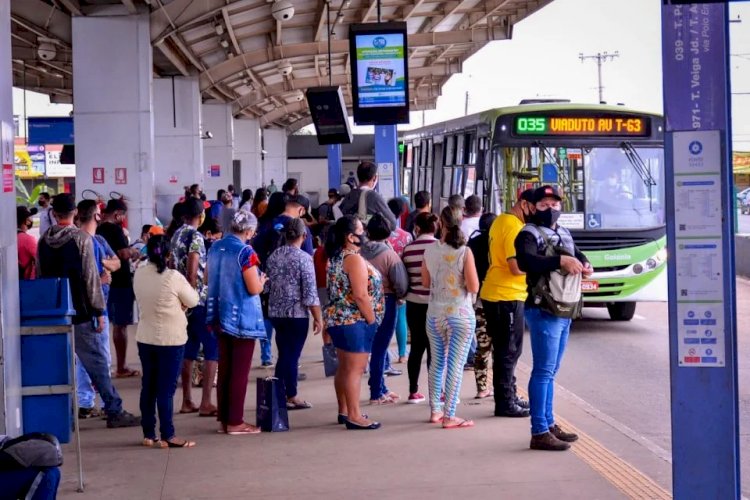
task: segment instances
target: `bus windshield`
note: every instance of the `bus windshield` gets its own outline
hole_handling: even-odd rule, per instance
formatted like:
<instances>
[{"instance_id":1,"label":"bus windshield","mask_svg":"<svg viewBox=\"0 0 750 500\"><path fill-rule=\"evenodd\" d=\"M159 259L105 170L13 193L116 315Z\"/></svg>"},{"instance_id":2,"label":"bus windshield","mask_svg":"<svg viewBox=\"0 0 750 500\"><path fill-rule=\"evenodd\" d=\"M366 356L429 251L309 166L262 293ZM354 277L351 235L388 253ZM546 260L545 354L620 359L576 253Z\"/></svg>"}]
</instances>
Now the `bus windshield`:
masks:
<instances>
[{"instance_id":1,"label":"bus windshield","mask_svg":"<svg viewBox=\"0 0 750 500\"><path fill-rule=\"evenodd\" d=\"M664 212L664 157L662 148L637 148L624 143L621 147L606 147L586 148L582 150L583 158L585 193L585 212L586 230L659 227L665 223Z\"/></svg>"}]
</instances>

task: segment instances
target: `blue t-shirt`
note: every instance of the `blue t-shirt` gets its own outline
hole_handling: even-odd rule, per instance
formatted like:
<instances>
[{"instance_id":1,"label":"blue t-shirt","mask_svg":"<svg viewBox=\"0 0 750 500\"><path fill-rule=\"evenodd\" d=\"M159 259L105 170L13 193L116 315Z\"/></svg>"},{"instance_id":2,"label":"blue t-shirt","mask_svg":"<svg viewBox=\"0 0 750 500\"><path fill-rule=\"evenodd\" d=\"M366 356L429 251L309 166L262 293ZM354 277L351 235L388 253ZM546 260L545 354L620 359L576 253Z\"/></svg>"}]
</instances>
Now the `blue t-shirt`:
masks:
<instances>
[{"instance_id":1,"label":"blue t-shirt","mask_svg":"<svg viewBox=\"0 0 750 500\"><path fill-rule=\"evenodd\" d=\"M314 252L313 243L313 236L310 228L306 226L306 231L307 235L302 245L301 249L307 253L312 256ZM280 215L273 220L274 226L278 224L286 225L292 218L286 215Z\"/></svg>"},{"instance_id":2,"label":"blue t-shirt","mask_svg":"<svg viewBox=\"0 0 750 500\"><path fill-rule=\"evenodd\" d=\"M108 258L115 257L116 254L104 238L100 235L94 235L94 252L97 269L100 276L104 272L104 268L102 260ZM106 284L102 284L102 290L104 297L105 303L107 302L110 288L110 285ZM106 308L104 311L104 316L108 315Z\"/></svg>"}]
</instances>

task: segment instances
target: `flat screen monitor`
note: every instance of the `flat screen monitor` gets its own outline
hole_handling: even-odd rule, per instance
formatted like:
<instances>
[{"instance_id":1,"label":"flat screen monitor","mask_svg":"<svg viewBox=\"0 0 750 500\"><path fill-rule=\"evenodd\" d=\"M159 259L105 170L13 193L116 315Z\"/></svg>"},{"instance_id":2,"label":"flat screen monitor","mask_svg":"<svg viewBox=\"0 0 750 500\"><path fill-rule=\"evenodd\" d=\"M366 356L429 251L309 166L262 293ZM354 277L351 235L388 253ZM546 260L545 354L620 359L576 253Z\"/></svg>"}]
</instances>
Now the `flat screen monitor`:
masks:
<instances>
[{"instance_id":1,"label":"flat screen monitor","mask_svg":"<svg viewBox=\"0 0 750 500\"><path fill-rule=\"evenodd\" d=\"M359 125L389 125L409 122L409 103L407 31L406 23L400 22L361 24L350 25L349 37L352 78L354 121Z\"/></svg>"},{"instance_id":2,"label":"flat screen monitor","mask_svg":"<svg viewBox=\"0 0 750 500\"><path fill-rule=\"evenodd\" d=\"M306 96L318 139L319 145L340 144L348 144L352 142L352 133L349 125L346 105L340 87L315 87L307 90Z\"/></svg>"}]
</instances>

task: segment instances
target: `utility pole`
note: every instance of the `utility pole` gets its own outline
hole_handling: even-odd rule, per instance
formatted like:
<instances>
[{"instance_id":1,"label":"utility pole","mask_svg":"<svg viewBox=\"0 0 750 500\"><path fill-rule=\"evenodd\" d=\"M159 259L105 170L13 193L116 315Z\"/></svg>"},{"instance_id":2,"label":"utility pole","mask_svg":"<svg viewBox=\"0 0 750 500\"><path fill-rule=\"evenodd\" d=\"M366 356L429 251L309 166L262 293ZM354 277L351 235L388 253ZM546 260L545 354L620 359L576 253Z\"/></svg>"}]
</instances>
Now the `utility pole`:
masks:
<instances>
[{"instance_id":1,"label":"utility pole","mask_svg":"<svg viewBox=\"0 0 750 500\"><path fill-rule=\"evenodd\" d=\"M619 57L619 51L615 51L612 55L605 51L590 55L584 55L583 53L579 53L579 57L582 63L589 59L595 59L597 63L598 75L598 85L599 101L600 103L604 102L603 93L602 64L605 62L613 60Z\"/></svg>"}]
</instances>

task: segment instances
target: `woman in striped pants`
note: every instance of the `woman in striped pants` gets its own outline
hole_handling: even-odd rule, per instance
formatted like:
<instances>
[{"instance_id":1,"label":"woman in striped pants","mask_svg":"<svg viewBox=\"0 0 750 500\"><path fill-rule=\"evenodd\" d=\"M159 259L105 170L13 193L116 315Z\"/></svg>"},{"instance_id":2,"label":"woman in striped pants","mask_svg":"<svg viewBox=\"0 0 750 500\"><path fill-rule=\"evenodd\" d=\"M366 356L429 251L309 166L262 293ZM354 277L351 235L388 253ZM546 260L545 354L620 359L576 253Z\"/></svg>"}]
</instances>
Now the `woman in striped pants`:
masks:
<instances>
[{"instance_id":1,"label":"woman in striped pants","mask_svg":"<svg viewBox=\"0 0 750 500\"><path fill-rule=\"evenodd\" d=\"M430 423L442 422L443 428L464 428L474 426L473 421L460 418L455 416L463 375L463 369L467 359L476 323L471 296L479 291L479 283L472 252L467 249L465 239L460 228L460 214L447 207L440 214L441 240L425 250L422 271L423 285L430 290L430 299L427 314L427 330L432 358L429 370L429 394L431 410Z\"/></svg>"}]
</instances>

